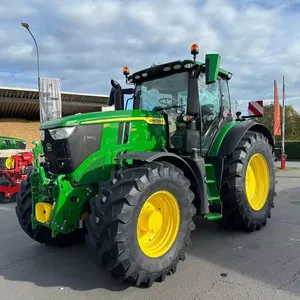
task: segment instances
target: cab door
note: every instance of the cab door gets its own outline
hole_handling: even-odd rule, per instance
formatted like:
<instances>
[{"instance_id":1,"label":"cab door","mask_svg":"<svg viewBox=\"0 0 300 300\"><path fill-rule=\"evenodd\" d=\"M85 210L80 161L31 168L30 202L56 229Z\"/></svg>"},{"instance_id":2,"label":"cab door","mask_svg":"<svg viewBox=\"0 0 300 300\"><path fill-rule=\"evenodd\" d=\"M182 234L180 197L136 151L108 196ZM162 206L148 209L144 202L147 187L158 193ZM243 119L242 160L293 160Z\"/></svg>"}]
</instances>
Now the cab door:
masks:
<instances>
[{"instance_id":1,"label":"cab door","mask_svg":"<svg viewBox=\"0 0 300 300\"><path fill-rule=\"evenodd\" d=\"M201 73L198 78L199 90L199 98L201 109L201 120L202 124L201 137L201 149L203 154L207 153L215 135L219 128L222 117L222 108L221 85L220 78L214 83L206 85L205 80L205 74Z\"/></svg>"}]
</instances>

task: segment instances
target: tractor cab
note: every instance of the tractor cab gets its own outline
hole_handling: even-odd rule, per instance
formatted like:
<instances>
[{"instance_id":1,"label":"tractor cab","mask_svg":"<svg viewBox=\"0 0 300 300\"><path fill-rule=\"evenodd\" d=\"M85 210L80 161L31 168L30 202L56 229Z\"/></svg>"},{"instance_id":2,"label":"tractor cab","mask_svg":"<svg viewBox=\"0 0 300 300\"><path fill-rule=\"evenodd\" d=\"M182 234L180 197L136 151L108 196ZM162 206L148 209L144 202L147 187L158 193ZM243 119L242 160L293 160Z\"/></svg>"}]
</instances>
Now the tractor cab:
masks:
<instances>
[{"instance_id":1,"label":"tractor cab","mask_svg":"<svg viewBox=\"0 0 300 300\"><path fill-rule=\"evenodd\" d=\"M133 86L134 88L122 89L118 83L112 80L112 88L110 96L110 104L115 104L116 109L122 110L128 108L128 101L133 100L132 108L136 110L153 111L157 111L164 116L168 129L168 151L186 154L191 153L192 148L200 149L201 154L206 154L219 127L228 120L232 120L230 98L228 82L233 74L219 68L220 62L220 56L217 54L210 54L206 55L205 64L200 62L196 61L196 56L199 52L199 46L195 44L191 48L191 53L195 59L191 60L175 61L155 66L136 72L131 75L128 67L124 67L123 72L126 78L126 83ZM132 98L128 99L124 109L124 95L131 94Z\"/></svg>"}]
</instances>

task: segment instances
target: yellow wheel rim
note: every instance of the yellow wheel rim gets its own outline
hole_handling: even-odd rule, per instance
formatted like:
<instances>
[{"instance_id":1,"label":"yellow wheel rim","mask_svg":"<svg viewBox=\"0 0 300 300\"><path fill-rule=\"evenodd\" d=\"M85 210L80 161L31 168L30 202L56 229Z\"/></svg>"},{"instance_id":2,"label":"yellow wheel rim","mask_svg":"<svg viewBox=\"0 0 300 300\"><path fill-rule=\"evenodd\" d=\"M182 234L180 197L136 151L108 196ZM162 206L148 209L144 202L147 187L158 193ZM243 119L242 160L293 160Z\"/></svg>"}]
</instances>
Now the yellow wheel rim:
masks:
<instances>
[{"instance_id":1,"label":"yellow wheel rim","mask_svg":"<svg viewBox=\"0 0 300 300\"><path fill-rule=\"evenodd\" d=\"M255 154L251 158L247 167L245 180L246 194L249 203L251 208L256 211L262 209L266 202L268 196L270 183L270 177L268 165L266 160L263 155L259 154Z\"/></svg>"},{"instance_id":2,"label":"yellow wheel rim","mask_svg":"<svg viewBox=\"0 0 300 300\"><path fill-rule=\"evenodd\" d=\"M14 167L14 159L11 157L10 157L6 159L5 164L6 169L13 169Z\"/></svg>"},{"instance_id":3,"label":"yellow wheel rim","mask_svg":"<svg viewBox=\"0 0 300 300\"><path fill-rule=\"evenodd\" d=\"M171 248L177 236L180 223L180 210L176 198L170 193L166 191L159 191L150 196L142 207L138 220L137 229L137 236L139 245L143 253L148 257L155 258L162 256Z\"/></svg>"}]
</instances>

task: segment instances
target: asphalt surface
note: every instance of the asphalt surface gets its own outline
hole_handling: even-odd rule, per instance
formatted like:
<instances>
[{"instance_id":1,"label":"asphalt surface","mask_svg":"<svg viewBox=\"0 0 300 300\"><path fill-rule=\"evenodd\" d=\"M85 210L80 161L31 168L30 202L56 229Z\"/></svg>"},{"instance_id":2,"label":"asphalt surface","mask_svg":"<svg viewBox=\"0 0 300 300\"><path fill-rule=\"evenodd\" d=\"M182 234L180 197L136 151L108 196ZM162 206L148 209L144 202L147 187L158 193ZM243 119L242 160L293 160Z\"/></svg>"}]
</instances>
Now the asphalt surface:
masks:
<instances>
[{"instance_id":1,"label":"asphalt surface","mask_svg":"<svg viewBox=\"0 0 300 300\"><path fill-rule=\"evenodd\" d=\"M271 219L263 230L250 234L227 231L219 228L214 222L205 221L195 218L197 228L192 236L193 244L187 249L187 258L185 262L180 263L176 275L168 276L164 283L154 283L150 289L137 288L117 283L103 273L90 257L84 245L61 249L50 248L37 244L21 231L16 219L14 208L15 204L0 205L0 299L7 300L41 300L58 299L62 300L137 299L149 299L208 300L212 299L233 300L253 299L258 300L277 300L300 299L300 169L277 172L278 183L277 187L278 195L276 199Z\"/></svg>"}]
</instances>

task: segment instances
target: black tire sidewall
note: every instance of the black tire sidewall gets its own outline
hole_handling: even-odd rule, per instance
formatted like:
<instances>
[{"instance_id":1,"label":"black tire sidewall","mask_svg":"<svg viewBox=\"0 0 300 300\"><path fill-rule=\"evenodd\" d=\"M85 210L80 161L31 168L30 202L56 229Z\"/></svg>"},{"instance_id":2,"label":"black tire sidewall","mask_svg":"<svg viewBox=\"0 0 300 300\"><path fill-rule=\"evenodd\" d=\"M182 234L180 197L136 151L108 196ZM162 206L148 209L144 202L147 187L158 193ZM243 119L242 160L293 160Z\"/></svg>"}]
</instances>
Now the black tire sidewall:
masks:
<instances>
[{"instance_id":1,"label":"black tire sidewall","mask_svg":"<svg viewBox=\"0 0 300 300\"><path fill-rule=\"evenodd\" d=\"M247 216L252 218L251 219L256 222L260 222L263 219L267 218L268 215L271 208L274 196L274 188L275 190L274 183L275 178L274 165L274 161L273 154L270 148L268 143L266 143L264 139L260 139L252 144L245 157L245 162L243 167L242 176L242 189L243 207L246 211ZM261 210L257 211L252 209L248 201L246 194L245 183L244 185L246 175L246 171L251 158L255 154L262 154L266 160L268 165L269 174L270 182L270 186L267 200Z\"/></svg>"},{"instance_id":2,"label":"black tire sidewall","mask_svg":"<svg viewBox=\"0 0 300 300\"><path fill-rule=\"evenodd\" d=\"M157 272L161 272L167 268L171 267L173 263L179 259L181 251L185 246L185 241L189 232L190 212L189 214L190 208L186 193L186 187L182 186L182 182L177 182L173 179L169 178L163 178L165 179L155 180L149 184L143 192L138 195L136 208L135 206L132 212L132 221L128 227L129 232L137 233L137 225L140 212L147 199L153 194L158 191L164 190L169 192L176 198L180 212L180 224L177 236L173 244L166 254L157 258L150 258L143 253L138 243L137 234L133 234L130 239L130 243L133 245L131 253L132 259L137 263L138 267L149 273Z\"/></svg>"}]
</instances>

